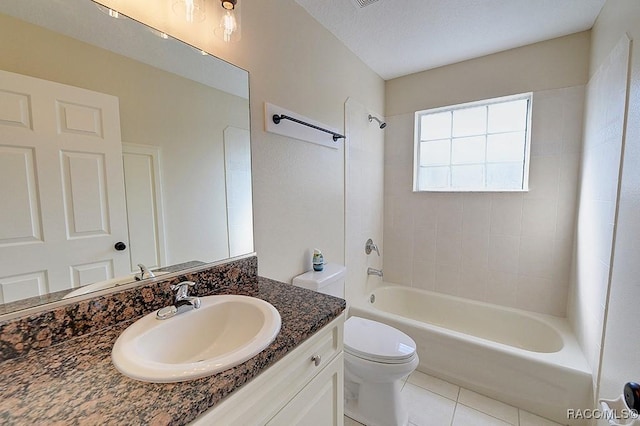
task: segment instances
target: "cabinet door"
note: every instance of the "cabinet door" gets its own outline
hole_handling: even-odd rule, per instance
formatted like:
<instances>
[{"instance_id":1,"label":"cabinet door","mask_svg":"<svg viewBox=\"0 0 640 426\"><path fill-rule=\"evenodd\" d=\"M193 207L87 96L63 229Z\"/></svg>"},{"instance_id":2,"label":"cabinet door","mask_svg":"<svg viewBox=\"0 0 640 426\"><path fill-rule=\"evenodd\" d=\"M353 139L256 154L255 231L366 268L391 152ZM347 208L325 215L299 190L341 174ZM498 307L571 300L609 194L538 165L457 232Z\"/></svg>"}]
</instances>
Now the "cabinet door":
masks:
<instances>
[{"instance_id":1,"label":"cabinet door","mask_svg":"<svg viewBox=\"0 0 640 426\"><path fill-rule=\"evenodd\" d=\"M267 423L271 426L288 426L292 425L315 426L342 426L344 421L343 406L343 354L341 353L328 365L281 410Z\"/></svg>"}]
</instances>

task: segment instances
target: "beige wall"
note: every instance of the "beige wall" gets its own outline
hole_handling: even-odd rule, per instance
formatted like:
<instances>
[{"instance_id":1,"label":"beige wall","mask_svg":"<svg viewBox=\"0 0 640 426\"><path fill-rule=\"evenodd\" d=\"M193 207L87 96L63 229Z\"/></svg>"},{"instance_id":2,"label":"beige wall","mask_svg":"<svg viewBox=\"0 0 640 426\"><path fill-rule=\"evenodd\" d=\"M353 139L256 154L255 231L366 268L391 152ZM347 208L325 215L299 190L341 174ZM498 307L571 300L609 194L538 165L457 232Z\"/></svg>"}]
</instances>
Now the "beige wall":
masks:
<instances>
[{"instance_id":1,"label":"beige wall","mask_svg":"<svg viewBox=\"0 0 640 426\"><path fill-rule=\"evenodd\" d=\"M397 283L523 309L561 316L565 316L570 273L581 140L584 87L588 74L589 32L584 32L389 81L386 87L387 126L385 144L385 160L384 267L386 280ZM418 110L533 90L530 175L530 191L526 193L412 193L414 112Z\"/></svg>"},{"instance_id":2,"label":"beige wall","mask_svg":"<svg viewBox=\"0 0 640 426\"><path fill-rule=\"evenodd\" d=\"M239 42L226 45L211 37L211 33L183 32L150 16L136 16L144 22L149 22L171 34L181 35L185 40L241 67L250 72L251 123L255 240L261 275L287 282L294 276L310 269L310 249L322 249L327 262L345 263L345 197L344 148L335 150L264 132L264 103L269 102L339 129L344 129L344 104L348 97L354 97L374 111L382 111L384 102L384 82L293 0L271 0L267 1L243 1L241 7L242 38ZM121 8L126 14L129 3ZM113 0L103 0L107 5Z\"/></svg>"},{"instance_id":3,"label":"beige wall","mask_svg":"<svg viewBox=\"0 0 640 426\"><path fill-rule=\"evenodd\" d=\"M163 195L167 253L169 264L193 260L212 261L228 257L223 132L228 125L248 129L249 121L246 100L104 50L0 14L0 69L75 86L113 95L119 97L121 129L123 142L159 146L162 150ZM198 226L184 226L196 222Z\"/></svg>"},{"instance_id":4,"label":"beige wall","mask_svg":"<svg viewBox=\"0 0 640 426\"><path fill-rule=\"evenodd\" d=\"M390 116L407 113L439 106L448 105L518 93L568 87L585 84L588 76L588 61L590 33L587 31L518 48L390 80L386 84L386 116Z\"/></svg>"},{"instance_id":5,"label":"beige wall","mask_svg":"<svg viewBox=\"0 0 640 426\"><path fill-rule=\"evenodd\" d=\"M640 178L640 44L640 3L636 0L608 0L596 22L593 29L593 45L591 59L591 73L595 73L620 38L626 34L632 39L631 63L629 77L626 119L624 133L622 164L618 194L617 220L615 226L613 259L611 265L611 277L609 289L602 350L599 398L614 398L621 394L624 383L631 380L636 381L640 380L640 365L637 361L637 356L640 352L640 340L636 338L637 329L635 320L638 315L638 300L640 300L640 287L638 283L640 275L640 243Z\"/></svg>"},{"instance_id":6,"label":"beige wall","mask_svg":"<svg viewBox=\"0 0 640 426\"><path fill-rule=\"evenodd\" d=\"M344 149L335 150L264 132L263 102L270 102L340 129L344 129L344 102L352 96L374 111L383 111L384 82L293 0L247 1L242 11L242 39L229 56L230 60L250 71L255 231L256 250L259 255L259 274L287 282L294 276L310 268L309 250L315 247L322 249L326 261L344 263L345 220L344 200L345 196Z\"/></svg>"}]
</instances>

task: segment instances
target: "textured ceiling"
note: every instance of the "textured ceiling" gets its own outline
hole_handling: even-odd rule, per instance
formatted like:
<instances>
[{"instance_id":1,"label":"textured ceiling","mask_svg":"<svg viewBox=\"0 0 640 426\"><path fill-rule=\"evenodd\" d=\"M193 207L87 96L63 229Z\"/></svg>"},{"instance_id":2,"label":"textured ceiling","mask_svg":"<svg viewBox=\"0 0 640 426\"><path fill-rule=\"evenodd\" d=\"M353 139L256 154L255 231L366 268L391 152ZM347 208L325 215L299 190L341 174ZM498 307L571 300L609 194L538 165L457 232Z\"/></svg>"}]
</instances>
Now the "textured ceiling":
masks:
<instances>
[{"instance_id":1,"label":"textured ceiling","mask_svg":"<svg viewBox=\"0 0 640 426\"><path fill-rule=\"evenodd\" d=\"M295 0L310 14L385 80L522 46L590 29L606 0L380 0L376 1L344 0ZM358 3L367 3L363 8Z\"/></svg>"}]
</instances>

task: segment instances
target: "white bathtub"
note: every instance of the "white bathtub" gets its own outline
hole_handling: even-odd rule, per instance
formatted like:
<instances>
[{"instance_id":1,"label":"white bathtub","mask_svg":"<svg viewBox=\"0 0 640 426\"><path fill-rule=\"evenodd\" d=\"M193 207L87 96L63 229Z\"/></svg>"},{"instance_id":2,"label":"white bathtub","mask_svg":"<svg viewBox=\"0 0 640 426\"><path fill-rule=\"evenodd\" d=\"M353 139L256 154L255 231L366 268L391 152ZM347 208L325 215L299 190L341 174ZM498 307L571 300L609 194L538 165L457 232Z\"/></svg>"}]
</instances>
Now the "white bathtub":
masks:
<instances>
[{"instance_id":1,"label":"white bathtub","mask_svg":"<svg viewBox=\"0 0 640 426\"><path fill-rule=\"evenodd\" d=\"M394 326L409 335L416 341L420 362L418 370L564 424L581 424L567 418L567 408L581 409L592 408L592 380L591 371L567 321L560 318L532 313L398 285L386 285L372 291L365 302L350 307L349 314L376 320Z\"/></svg>"}]
</instances>

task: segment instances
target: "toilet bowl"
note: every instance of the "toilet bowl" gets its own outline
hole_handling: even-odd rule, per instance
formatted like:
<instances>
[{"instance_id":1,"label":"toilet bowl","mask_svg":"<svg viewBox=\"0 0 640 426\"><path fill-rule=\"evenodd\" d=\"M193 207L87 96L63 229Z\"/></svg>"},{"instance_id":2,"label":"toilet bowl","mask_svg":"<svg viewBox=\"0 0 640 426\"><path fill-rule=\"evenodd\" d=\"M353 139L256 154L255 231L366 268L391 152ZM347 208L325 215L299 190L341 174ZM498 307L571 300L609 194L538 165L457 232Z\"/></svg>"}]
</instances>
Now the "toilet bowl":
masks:
<instances>
[{"instance_id":1,"label":"toilet bowl","mask_svg":"<svg viewBox=\"0 0 640 426\"><path fill-rule=\"evenodd\" d=\"M344 330L344 377L345 415L368 426L405 426L408 422L408 413L400 393L404 378L414 371L419 362L415 342L406 334L388 325L359 317L349 317L345 323ZM324 271L309 271L292 279L294 285L326 294L344 298L344 279L346 272L345 266L328 263L324 265Z\"/></svg>"},{"instance_id":2,"label":"toilet bowl","mask_svg":"<svg viewBox=\"0 0 640 426\"><path fill-rule=\"evenodd\" d=\"M345 323L344 337L345 387L345 415L368 426L405 426L408 422L408 412L400 393L404 378L414 371L419 362L414 341L401 331L382 323L358 317L350 317Z\"/></svg>"}]
</instances>

